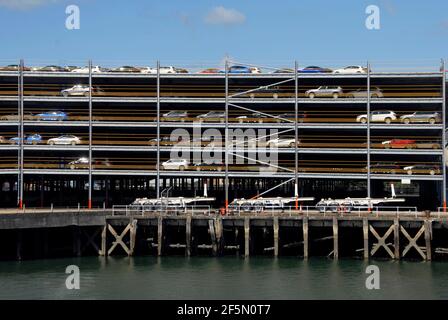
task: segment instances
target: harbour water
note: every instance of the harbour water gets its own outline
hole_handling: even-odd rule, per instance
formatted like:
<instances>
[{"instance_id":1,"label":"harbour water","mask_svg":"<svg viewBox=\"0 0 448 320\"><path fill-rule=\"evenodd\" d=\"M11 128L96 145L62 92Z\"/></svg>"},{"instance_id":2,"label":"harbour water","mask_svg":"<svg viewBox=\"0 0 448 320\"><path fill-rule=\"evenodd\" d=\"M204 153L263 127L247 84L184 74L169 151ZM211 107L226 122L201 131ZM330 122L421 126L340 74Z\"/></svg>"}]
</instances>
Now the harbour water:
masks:
<instances>
[{"instance_id":1,"label":"harbour water","mask_svg":"<svg viewBox=\"0 0 448 320\"><path fill-rule=\"evenodd\" d=\"M80 258L0 262L0 299L236 299L440 299L448 299L448 264L443 262L379 261L368 261L349 259L334 260L322 258L312 258L306 261L298 258L275 258L253 257L246 259L231 257L212 258L208 257L130 257L110 257L106 258L92 257ZM80 290L70 290L66 289L66 269L67 265L77 265L80 270ZM380 271L380 290L367 290L365 283L367 278L366 267L371 264L378 266Z\"/></svg>"}]
</instances>

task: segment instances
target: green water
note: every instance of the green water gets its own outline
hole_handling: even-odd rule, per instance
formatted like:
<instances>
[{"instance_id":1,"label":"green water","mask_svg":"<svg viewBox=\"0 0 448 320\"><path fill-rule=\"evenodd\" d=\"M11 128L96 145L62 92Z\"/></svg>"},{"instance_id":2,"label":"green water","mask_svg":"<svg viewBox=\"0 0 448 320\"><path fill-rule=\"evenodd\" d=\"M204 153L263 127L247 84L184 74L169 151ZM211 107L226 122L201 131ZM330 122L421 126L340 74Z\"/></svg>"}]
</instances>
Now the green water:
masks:
<instances>
[{"instance_id":1,"label":"green water","mask_svg":"<svg viewBox=\"0 0 448 320\"><path fill-rule=\"evenodd\" d=\"M307 261L296 258L258 258L242 259L234 257L213 258L155 257L115 258L82 257L80 258L15 262L0 262L0 299L355 299L448 299L448 263L440 262L415 262L344 260L335 261L327 259L313 258ZM67 290L65 283L66 277L65 266L74 264L80 267L80 290ZM368 290L365 286L366 276L365 269L368 264L376 264L380 270L380 290Z\"/></svg>"}]
</instances>

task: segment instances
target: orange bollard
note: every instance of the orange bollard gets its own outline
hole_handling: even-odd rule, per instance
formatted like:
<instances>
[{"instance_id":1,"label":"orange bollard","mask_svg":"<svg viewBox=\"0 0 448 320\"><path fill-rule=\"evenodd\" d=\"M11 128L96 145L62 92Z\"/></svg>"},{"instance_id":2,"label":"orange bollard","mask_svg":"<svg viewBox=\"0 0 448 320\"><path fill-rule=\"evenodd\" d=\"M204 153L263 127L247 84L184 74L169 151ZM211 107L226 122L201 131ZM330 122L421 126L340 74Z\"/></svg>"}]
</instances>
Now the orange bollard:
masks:
<instances>
[{"instance_id":1,"label":"orange bollard","mask_svg":"<svg viewBox=\"0 0 448 320\"><path fill-rule=\"evenodd\" d=\"M90 198L88 201L88 209L91 209L92 207L92 202Z\"/></svg>"},{"instance_id":2,"label":"orange bollard","mask_svg":"<svg viewBox=\"0 0 448 320\"><path fill-rule=\"evenodd\" d=\"M19 209L23 209L23 202L21 198L19 201Z\"/></svg>"},{"instance_id":3,"label":"orange bollard","mask_svg":"<svg viewBox=\"0 0 448 320\"><path fill-rule=\"evenodd\" d=\"M445 200L443 203L443 212L446 212L447 206L447 204Z\"/></svg>"}]
</instances>

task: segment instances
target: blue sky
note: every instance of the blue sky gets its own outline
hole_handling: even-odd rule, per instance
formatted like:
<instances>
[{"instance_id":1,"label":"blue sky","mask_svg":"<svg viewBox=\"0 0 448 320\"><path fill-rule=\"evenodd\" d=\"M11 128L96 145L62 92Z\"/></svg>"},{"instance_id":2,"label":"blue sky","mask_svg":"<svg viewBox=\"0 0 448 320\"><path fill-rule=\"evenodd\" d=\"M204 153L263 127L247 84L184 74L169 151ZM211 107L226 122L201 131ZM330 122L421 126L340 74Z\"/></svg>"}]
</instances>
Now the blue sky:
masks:
<instances>
[{"instance_id":1,"label":"blue sky","mask_svg":"<svg viewBox=\"0 0 448 320\"><path fill-rule=\"evenodd\" d=\"M134 62L150 64L159 58L163 64L174 63L186 65L216 66L226 54L235 60L270 65L288 64L297 59L301 64L342 65L371 60L379 63L426 64L448 56L448 0L428 0L424 1L408 0L278 0L274 1L250 0L146 0L124 1L110 0L0 0L0 62L21 57L36 63L75 63L90 58L106 64L125 64ZM70 4L76 4L80 7L81 29L68 31L65 26L65 7ZM365 27L366 7L373 4L380 8L381 30L369 30Z\"/></svg>"}]
</instances>

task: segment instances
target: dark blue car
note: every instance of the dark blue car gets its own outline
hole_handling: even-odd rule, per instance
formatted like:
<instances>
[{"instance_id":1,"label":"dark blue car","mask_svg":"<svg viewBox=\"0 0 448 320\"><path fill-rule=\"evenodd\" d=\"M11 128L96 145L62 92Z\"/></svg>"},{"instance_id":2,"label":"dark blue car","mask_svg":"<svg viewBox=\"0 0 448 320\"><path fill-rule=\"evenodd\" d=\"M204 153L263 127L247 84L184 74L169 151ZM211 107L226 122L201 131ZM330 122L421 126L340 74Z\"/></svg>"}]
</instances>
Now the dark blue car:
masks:
<instances>
[{"instance_id":1,"label":"dark blue car","mask_svg":"<svg viewBox=\"0 0 448 320\"><path fill-rule=\"evenodd\" d=\"M38 120L49 121L60 121L67 120L68 117L66 113L61 111L51 111L42 113L36 115L36 119Z\"/></svg>"},{"instance_id":2,"label":"dark blue car","mask_svg":"<svg viewBox=\"0 0 448 320\"><path fill-rule=\"evenodd\" d=\"M37 134L32 134L34 135L25 136L24 140L24 144L37 144L42 141L42 139L41 135ZM9 140L10 144L19 144L20 138L18 137L14 137L10 139Z\"/></svg>"},{"instance_id":3,"label":"dark blue car","mask_svg":"<svg viewBox=\"0 0 448 320\"><path fill-rule=\"evenodd\" d=\"M318 67L319 66L308 66L308 67L301 69L298 70L299 73L331 73L332 71L331 69Z\"/></svg>"}]
</instances>

